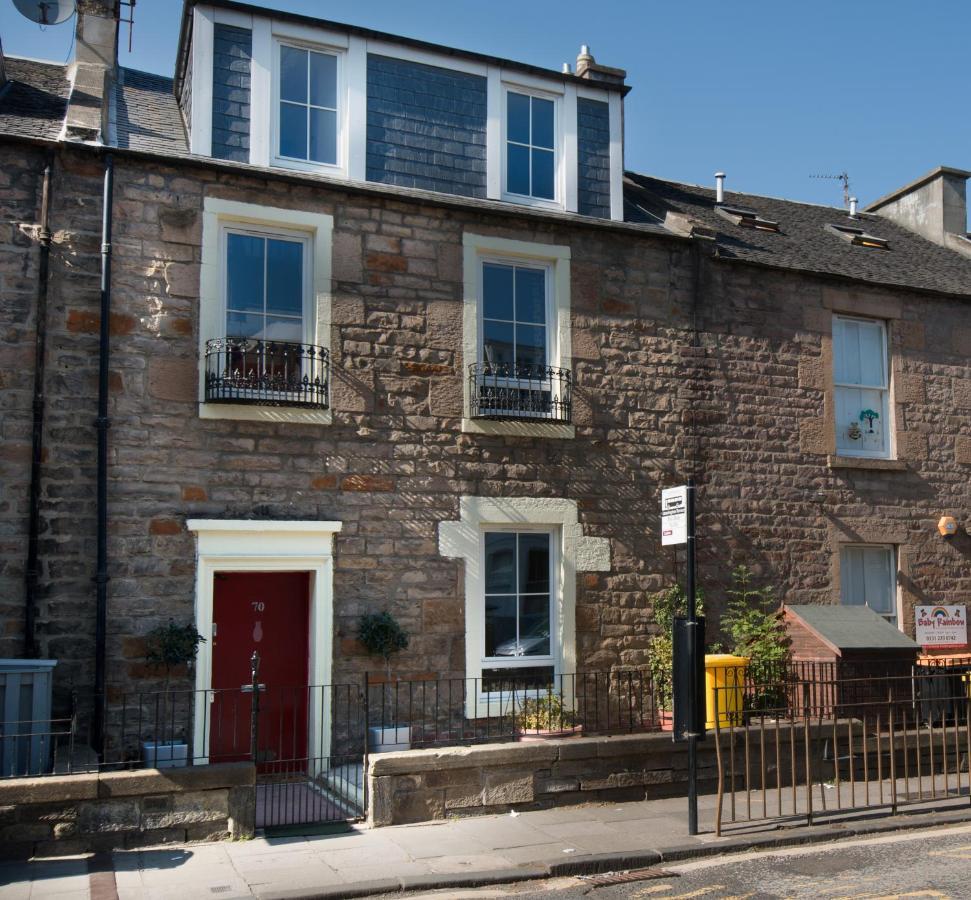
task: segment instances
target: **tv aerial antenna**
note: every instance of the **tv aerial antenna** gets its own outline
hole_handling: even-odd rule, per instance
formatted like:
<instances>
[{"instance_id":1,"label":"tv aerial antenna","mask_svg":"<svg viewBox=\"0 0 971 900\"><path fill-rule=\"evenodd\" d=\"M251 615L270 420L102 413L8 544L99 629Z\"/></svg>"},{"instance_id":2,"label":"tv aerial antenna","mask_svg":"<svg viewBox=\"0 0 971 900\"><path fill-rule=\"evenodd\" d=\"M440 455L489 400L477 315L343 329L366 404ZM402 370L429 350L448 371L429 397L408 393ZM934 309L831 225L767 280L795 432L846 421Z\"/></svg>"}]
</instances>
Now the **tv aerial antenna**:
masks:
<instances>
[{"instance_id":1,"label":"tv aerial antenna","mask_svg":"<svg viewBox=\"0 0 971 900\"><path fill-rule=\"evenodd\" d=\"M849 208L851 195L850 192L850 182L848 172L844 170L843 172L833 175L819 174L815 174L808 176L813 179L832 180L841 182L843 189L843 195L844 207Z\"/></svg>"}]
</instances>

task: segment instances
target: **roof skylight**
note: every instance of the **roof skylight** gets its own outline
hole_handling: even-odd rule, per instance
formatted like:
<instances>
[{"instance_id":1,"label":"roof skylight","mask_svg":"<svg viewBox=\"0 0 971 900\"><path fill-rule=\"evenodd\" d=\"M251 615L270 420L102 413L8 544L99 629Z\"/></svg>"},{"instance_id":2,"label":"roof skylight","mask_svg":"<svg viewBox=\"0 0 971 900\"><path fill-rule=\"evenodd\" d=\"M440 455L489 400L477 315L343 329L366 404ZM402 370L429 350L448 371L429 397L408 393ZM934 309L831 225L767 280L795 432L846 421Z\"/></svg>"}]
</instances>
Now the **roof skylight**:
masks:
<instances>
[{"instance_id":1,"label":"roof skylight","mask_svg":"<svg viewBox=\"0 0 971 900\"><path fill-rule=\"evenodd\" d=\"M718 214L727 219L735 225L763 231L778 232L779 228L778 222L762 218L754 209L724 204L717 204L716 209Z\"/></svg>"},{"instance_id":2,"label":"roof skylight","mask_svg":"<svg viewBox=\"0 0 971 900\"><path fill-rule=\"evenodd\" d=\"M886 239L870 234L862 228L846 224L830 224L825 227L842 239L855 245L873 249L890 250L889 244Z\"/></svg>"}]
</instances>

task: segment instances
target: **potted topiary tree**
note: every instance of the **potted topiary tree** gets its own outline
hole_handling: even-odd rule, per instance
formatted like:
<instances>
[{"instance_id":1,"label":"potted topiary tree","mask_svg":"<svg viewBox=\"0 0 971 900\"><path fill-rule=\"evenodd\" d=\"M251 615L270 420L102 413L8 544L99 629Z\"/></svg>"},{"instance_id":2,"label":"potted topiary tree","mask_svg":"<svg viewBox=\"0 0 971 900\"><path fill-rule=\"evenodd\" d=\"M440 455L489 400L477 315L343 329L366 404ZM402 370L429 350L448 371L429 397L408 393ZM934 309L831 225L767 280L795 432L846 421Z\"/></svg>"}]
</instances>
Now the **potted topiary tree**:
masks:
<instances>
[{"instance_id":1,"label":"potted topiary tree","mask_svg":"<svg viewBox=\"0 0 971 900\"><path fill-rule=\"evenodd\" d=\"M190 624L178 625L171 619L168 624L153 629L147 636L146 660L152 667L164 669L164 685L161 716L157 708L151 712L156 723L170 723L175 721L174 703L170 688L173 670L181 666L191 667L196 658L199 644L205 642L205 638ZM156 733L155 740L142 742L143 760L146 765L156 768L163 768L183 766L187 764L188 746L184 740L176 740L173 734L168 740Z\"/></svg>"},{"instance_id":2,"label":"potted topiary tree","mask_svg":"<svg viewBox=\"0 0 971 900\"><path fill-rule=\"evenodd\" d=\"M572 736L582 734L582 725L576 723L576 713L564 704L560 695L551 692L535 697L526 698L522 703L518 716L519 720L519 741L535 741Z\"/></svg>"},{"instance_id":3,"label":"potted topiary tree","mask_svg":"<svg viewBox=\"0 0 971 900\"><path fill-rule=\"evenodd\" d=\"M380 752L410 749L410 726L400 724L397 720L398 709L394 696L391 660L393 655L408 647L409 635L388 611L377 613L368 613L361 616L358 624L357 637L371 656L381 656L385 660L386 678L384 689L389 702L383 706L383 714L390 709L391 721L387 721L382 713L380 726L368 727L369 749Z\"/></svg>"}]
</instances>

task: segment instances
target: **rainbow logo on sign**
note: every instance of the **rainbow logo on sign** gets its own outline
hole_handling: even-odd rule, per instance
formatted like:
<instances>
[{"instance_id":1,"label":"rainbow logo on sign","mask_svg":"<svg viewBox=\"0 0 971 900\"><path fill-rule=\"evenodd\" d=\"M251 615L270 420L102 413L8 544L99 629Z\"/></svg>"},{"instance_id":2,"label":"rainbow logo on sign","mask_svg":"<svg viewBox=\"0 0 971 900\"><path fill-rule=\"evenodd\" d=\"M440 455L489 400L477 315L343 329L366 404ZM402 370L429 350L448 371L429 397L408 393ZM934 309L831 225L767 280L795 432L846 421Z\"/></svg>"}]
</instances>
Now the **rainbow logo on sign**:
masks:
<instances>
[{"instance_id":1,"label":"rainbow logo on sign","mask_svg":"<svg viewBox=\"0 0 971 900\"><path fill-rule=\"evenodd\" d=\"M949 614L946 608L940 607L935 607L931 612L931 616L938 619L945 619L949 618Z\"/></svg>"}]
</instances>

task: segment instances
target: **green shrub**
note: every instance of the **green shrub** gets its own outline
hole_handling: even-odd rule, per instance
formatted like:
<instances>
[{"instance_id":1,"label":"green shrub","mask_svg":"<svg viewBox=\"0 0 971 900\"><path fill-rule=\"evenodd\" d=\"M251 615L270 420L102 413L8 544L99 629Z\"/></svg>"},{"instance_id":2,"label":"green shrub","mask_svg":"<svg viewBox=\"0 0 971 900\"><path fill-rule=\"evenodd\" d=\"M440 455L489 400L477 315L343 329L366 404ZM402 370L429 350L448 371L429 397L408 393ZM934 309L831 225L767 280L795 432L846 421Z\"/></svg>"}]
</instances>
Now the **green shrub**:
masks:
<instances>
[{"instance_id":1,"label":"green shrub","mask_svg":"<svg viewBox=\"0 0 971 900\"><path fill-rule=\"evenodd\" d=\"M659 633L651 637L649 643L649 664L656 707L660 710L670 711L672 707L673 657L673 625L675 617L687 615L687 597L680 585L675 585L650 596L654 622L660 629ZM699 617L704 614L703 597L701 591L696 591L696 613Z\"/></svg>"},{"instance_id":2,"label":"green shrub","mask_svg":"<svg viewBox=\"0 0 971 900\"><path fill-rule=\"evenodd\" d=\"M521 728L525 731L555 731L564 730L575 726L576 718L575 713L564 706L561 698L558 694L551 693L535 698L528 698L523 701L519 714Z\"/></svg>"},{"instance_id":3,"label":"green shrub","mask_svg":"<svg viewBox=\"0 0 971 900\"><path fill-rule=\"evenodd\" d=\"M749 679L757 686L753 695L747 697L747 706L754 710L766 710L786 706L785 667L789 657L791 642L780 614L779 604L770 585L755 587L753 573L745 564L739 564L732 572L733 587L727 591L729 600L726 612L722 619L722 627L726 631L734 654L750 658Z\"/></svg>"},{"instance_id":4,"label":"green shrub","mask_svg":"<svg viewBox=\"0 0 971 900\"><path fill-rule=\"evenodd\" d=\"M150 665L164 669L167 685L172 669L182 665L191 665L197 657L199 643L204 643L205 639L192 624L178 625L171 619L167 625L157 627L148 633L146 640L146 660Z\"/></svg>"}]
</instances>

